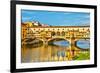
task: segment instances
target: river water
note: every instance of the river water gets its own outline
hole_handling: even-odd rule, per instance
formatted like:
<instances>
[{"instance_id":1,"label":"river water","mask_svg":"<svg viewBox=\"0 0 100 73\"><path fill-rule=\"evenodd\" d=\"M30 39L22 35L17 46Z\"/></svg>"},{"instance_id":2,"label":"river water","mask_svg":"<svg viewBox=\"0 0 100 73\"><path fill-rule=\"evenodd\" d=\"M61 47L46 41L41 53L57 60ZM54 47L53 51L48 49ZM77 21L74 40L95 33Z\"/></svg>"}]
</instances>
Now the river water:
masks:
<instances>
[{"instance_id":1,"label":"river water","mask_svg":"<svg viewBox=\"0 0 100 73\"><path fill-rule=\"evenodd\" d=\"M22 58L21 62L23 63L27 63L30 62L28 63L33 62L40 62L55 61L65 61L69 59L67 58L68 50L66 50L70 47L70 43L67 41L61 40L63 41L57 41L52 43L55 45L40 45L38 46L38 44L34 44L37 45L36 47L34 47L31 45L25 46L27 45L23 45L22 49L21 53L22 51L22 53L21 60ZM77 46L81 48L82 49L89 49L90 47L90 43L89 45L90 41L88 40L80 40L78 41L77 42ZM31 47L28 47L29 46Z\"/></svg>"}]
</instances>

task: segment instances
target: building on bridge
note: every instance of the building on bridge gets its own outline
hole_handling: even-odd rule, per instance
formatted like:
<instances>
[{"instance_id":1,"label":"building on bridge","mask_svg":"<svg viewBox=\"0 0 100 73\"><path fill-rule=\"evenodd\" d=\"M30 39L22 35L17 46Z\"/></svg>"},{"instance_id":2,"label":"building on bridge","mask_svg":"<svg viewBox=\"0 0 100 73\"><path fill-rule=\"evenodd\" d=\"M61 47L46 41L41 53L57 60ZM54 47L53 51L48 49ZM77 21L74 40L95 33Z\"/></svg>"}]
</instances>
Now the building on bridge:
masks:
<instances>
[{"instance_id":1,"label":"building on bridge","mask_svg":"<svg viewBox=\"0 0 100 73\"><path fill-rule=\"evenodd\" d=\"M50 38L55 36L62 36L62 37L65 36L65 37L71 37L74 36L74 37L81 37L82 38L82 37L84 38L84 37L89 37L90 36L90 29L89 26L55 26L54 27L52 26L52 27L30 27L29 29L30 29L30 32L32 32L34 35L38 35L38 34L41 35L42 38L42 34L44 34L45 36L47 36L45 37L46 38L46 37L50 37ZM38 36L36 36L37 38ZM40 37L40 36L39 37Z\"/></svg>"},{"instance_id":2,"label":"building on bridge","mask_svg":"<svg viewBox=\"0 0 100 73\"><path fill-rule=\"evenodd\" d=\"M71 45L69 49L67 50L72 52L68 53L72 55L71 56L72 58L75 54L77 50L78 51L80 50L75 47L75 42L80 39L90 39L90 27L88 26L50 26L46 27L38 26L34 26L30 27L24 24L22 24L22 39L34 39L35 38L40 40L44 43L42 44L48 45L48 42L54 39L63 39L68 41L68 43L69 41ZM75 49L75 53L74 51Z\"/></svg>"}]
</instances>

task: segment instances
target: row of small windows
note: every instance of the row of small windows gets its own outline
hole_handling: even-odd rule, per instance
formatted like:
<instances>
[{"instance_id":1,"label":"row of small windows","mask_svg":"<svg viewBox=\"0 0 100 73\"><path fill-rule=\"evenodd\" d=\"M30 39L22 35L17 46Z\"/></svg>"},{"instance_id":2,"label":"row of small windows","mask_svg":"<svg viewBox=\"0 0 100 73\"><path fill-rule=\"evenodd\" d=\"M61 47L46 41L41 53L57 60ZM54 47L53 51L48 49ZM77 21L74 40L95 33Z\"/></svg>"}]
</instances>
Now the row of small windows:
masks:
<instances>
[{"instance_id":1,"label":"row of small windows","mask_svg":"<svg viewBox=\"0 0 100 73\"><path fill-rule=\"evenodd\" d=\"M36 28L32 30L36 31L40 31L38 30L43 31L90 31L90 29L36 29Z\"/></svg>"}]
</instances>

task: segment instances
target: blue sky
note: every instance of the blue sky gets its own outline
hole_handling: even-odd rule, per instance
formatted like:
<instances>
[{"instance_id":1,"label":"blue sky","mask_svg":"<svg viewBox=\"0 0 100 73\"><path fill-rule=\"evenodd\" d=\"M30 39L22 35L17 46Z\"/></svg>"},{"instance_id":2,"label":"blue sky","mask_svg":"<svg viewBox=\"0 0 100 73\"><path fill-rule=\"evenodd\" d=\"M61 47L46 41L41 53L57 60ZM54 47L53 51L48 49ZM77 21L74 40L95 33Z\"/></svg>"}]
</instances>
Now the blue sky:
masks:
<instances>
[{"instance_id":1,"label":"blue sky","mask_svg":"<svg viewBox=\"0 0 100 73\"><path fill-rule=\"evenodd\" d=\"M47 24L53 26L89 26L90 24L90 13L78 12L63 12L57 11L59 12L55 11L47 11L33 10L21 10L21 15L22 19L21 17L22 21L22 22L31 21L37 21L43 24Z\"/></svg>"}]
</instances>

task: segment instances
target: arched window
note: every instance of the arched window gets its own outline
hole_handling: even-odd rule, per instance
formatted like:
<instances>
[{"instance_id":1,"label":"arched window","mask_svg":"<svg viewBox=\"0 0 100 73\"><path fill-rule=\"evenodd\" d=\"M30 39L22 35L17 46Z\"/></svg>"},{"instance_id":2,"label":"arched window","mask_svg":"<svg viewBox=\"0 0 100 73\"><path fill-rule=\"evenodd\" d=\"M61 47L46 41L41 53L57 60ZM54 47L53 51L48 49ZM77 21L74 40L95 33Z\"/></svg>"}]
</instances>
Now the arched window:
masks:
<instances>
[{"instance_id":1,"label":"arched window","mask_svg":"<svg viewBox=\"0 0 100 73\"><path fill-rule=\"evenodd\" d=\"M57 35L58 36L60 36L60 32L58 30Z\"/></svg>"},{"instance_id":2,"label":"arched window","mask_svg":"<svg viewBox=\"0 0 100 73\"><path fill-rule=\"evenodd\" d=\"M63 30L62 32L62 36L65 36L65 32Z\"/></svg>"},{"instance_id":3,"label":"arched window","mask_svg":"<svg viewBox=\"0 0 100 73\"><path fill-rule=\"evenodd\" d=\"M55 32L53 32L52 31L51 36L55 36Z\"/></svg>"}]
</instances>

